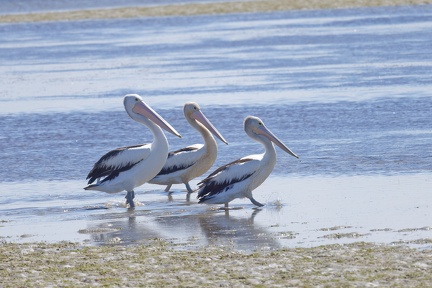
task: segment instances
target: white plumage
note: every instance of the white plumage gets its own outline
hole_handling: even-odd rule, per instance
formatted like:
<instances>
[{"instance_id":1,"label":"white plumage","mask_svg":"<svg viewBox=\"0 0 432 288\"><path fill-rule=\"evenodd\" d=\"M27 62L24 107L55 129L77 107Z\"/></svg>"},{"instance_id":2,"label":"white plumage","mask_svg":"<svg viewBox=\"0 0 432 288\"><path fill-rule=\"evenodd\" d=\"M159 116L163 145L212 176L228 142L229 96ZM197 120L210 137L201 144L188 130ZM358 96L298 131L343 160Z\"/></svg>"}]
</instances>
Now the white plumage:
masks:
<instances>
[{"instance_id":1,"label":"white plumage","mask_svg":"<svg viewBox=\"0 0 432 288\"><path fill-rule=\"evenodd\" d=\"M148 182L167 186L165 190L167 193L173 184L179 184L184 183L189 193L192 193L193 191L189 184L189 181L202 175L210 169L216 160L218 149L217 144L212 134L219 138L223 142L227 144L227 142L219 132L205 116L202 112L198 104L193 102L189 102L184 105L184 114L189 124L199 132L204 140L204 144L194 144L178 150L170 152L164 166L157 176Z\"/></svg>"},{"instance_id":2,"label":"white plumage","mask_svg":"<svg viewBox=\"0 0 432 288\"><path fill-rule=\"evenodd\" d=\"M248 136L254 140L260 142L265 148L265 152L261 154L246 156L223 166L217 169L206 178L198 183L198 195L199 203L216 204L225 204L226 209L229 202L237 198L248 198L255 206L264 206L253 198L252 191L262 184L270 174L276 163L276 151L273 144L274 143L287 153L297 158L299 158L269 130L265 126L260 118L252 116L247 116L244 122L244 129Z\"/></svg>"},{"instance_id":3,"label":"white plumage","mask_svg":"<svg viewBox=\"0 0 432 288\"><path fill-rule=\"evenodd\" d=\"M89 185L83 189L88 190L95 190L110 193L115 193L127 190L126 203L133 209L134 188L142 185L154 177L160 171L164 164L168 153L168 142L161 128L181 138L179 133L167 122L149 106L147 105L139 95L133 94L129 94L124 97L124 107L129 116L134 120L148 127L152 133L154 139L152 143L118 148L107 153L96 162L87 177ZM96 180L96 184L91 184Z\"/></svg>"}]
</instances>

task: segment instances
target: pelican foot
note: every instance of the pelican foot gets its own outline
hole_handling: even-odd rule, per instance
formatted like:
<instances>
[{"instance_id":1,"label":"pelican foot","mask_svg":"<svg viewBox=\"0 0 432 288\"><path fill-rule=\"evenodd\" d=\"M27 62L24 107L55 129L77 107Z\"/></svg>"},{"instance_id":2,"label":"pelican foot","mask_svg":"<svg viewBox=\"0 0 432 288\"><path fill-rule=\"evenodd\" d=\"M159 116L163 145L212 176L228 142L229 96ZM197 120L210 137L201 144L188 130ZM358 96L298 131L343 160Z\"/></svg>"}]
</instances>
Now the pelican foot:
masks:
<instances>
[{"instance_id":1,"label":"pelican foot","mask_svg":"<svg viewBox=\"0 0 432 288\"><path fill-rule=\"evenodd\" d=\"M219 207L218 210L228 211L233 210L240 210L245 208L243 207Z\"/></svg>"},{"instance_id":2,"label":"pelican foot","mask_svg":"<svg viewBox=\"0 0 432 288\"><path fill-rule=\"evenodd\" d=\"M251 198L249 198L252 203L257 206L260 207L264 206L264 204L262 204L254 199L252 196Z\"/></svg>"},{"instance_id":3,"label":"pelican foot","mask_svg":"<svg viewBox=\"0 0 432 288\"><path fill-rule=\"evenodd\" d=\"M193 193L194 191L190 186L188 182L186 183L185 184L186 188L188 192L189 193Z\"/></svg>"},{"instance_id":4,"label":"pelican foot","mask_svg":"<svg viewBox=\"0 0 432 288\"><path fill-rule=\"evenodd\" d=\"M125 196L126 200L126 205L130 204L129 205L129 208L134 208L135 206L133 199L134 199L135 195L134 196L134 191L128 191L126 197Z\"/></svg>"}]
</instances>

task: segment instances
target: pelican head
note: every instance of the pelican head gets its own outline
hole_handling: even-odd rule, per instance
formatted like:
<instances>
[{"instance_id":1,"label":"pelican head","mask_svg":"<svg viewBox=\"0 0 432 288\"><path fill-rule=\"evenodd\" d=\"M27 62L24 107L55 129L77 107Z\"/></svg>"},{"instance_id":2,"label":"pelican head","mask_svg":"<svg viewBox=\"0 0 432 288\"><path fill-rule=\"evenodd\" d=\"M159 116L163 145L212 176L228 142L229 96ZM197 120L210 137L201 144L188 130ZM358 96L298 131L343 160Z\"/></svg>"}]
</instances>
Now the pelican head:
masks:
<instances>
[{"instance_id":1,"label":"pelican head","mask_svg":"<svg viewBox=\"0 0 432 288\"><path fill-rule=\"evenodd\" d=\"M299 158L295 153L294 153L282 142L266 127L261 119L257 117L253 116L247 116L244 121L244 129L248 136L255 140L261 142L266 141L262 138L264 137L271 141L279 147L284 151L293 156Z\"/></svg>"},{"instance_id":2,"label":"pelican head","mask_svg":"<svg viewBox=\"0 0 432 288\"><path fill-rule=\"evenodd\" d=\"M205 116L202 112L199 105L197 103L193 102L186 102L184 106L184 114L187 120L190 122L195 120L205 126L209 131L223 142L226 144L229 144L208 119Z\"/></svg>"},{"instance_id":3,"label":"pelican head","mask_svg":"<svg viewBox=\"0 0 432 288\"><path fill-rule=\"evenodd\" d=\"M181 135L165 120L156 112L149 106L143 101L142 97L136 94L129 94L124 97L124 106L126 111L131 118L140 122L144 118L149 120L160 127L178 137L181 138Z\"/></svg>"}]
</instances>

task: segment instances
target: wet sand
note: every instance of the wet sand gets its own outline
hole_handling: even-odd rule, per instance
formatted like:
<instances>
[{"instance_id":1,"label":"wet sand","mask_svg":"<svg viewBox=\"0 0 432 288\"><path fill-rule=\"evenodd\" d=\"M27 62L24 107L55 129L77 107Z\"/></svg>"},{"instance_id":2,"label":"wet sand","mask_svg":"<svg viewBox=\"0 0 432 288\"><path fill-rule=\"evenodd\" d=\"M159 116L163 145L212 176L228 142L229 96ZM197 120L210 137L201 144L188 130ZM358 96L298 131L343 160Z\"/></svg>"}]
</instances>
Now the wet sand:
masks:
<instances>
[{"instance_id":1,"label":"wet sand","mask_svg":"<svg viewBox=\"0 0 432 288\"><path fill-rule=\"evenodd\" d=\"M349 8L373 6L421 5L422 4L431 4L432 0L382 0L384 1L372 0L365 1L357 0L351 0L347 1L337 0L317 0L311 1L289 0L269 0L265 1L252 1L230 2L208 3L179 4L145 7L132 7L69 11L27 14L22 14L0 15L0 23L51 21L80 20L89 19L105 19L124 18L147 17L172 16L183 16L213 14L242 13L265 12L288 10L321 9Z\"/></svg>"}]
</instances>

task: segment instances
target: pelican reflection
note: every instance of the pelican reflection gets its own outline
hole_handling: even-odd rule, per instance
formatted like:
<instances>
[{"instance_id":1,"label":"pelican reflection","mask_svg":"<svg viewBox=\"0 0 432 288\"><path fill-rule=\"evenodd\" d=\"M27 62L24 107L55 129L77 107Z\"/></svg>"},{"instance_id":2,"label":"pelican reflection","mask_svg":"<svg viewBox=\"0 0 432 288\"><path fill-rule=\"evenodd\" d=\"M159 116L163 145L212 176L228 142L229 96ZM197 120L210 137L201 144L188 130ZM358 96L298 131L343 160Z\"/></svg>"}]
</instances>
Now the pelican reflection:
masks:
<instances>
[{"instance_id":1,"label":"pelican reflection","mask_svg":"<svg viewBox=\"0 0 432 288\"><path fill-rule=\"evenodd\" d=\"M89 233L91 240L97 244L110 244L115 243L124 244L141 243L156 239L165 240L179 245L175 247L190 249L212 245L218 245L229 246L236 250L249 251L265 248L280 248L278 241L265 227L256 223L255 219L262 209L246 210L233 210L229 211L221 210L197 209L188 210L186 206L178 205L175 212L169 213L165 210L156 211L136 210L131 213L111 213L97 216L89 221L86 229L81 229ZM196 205L196 208L207 206Z\"/></svg>"}]
</instances>

